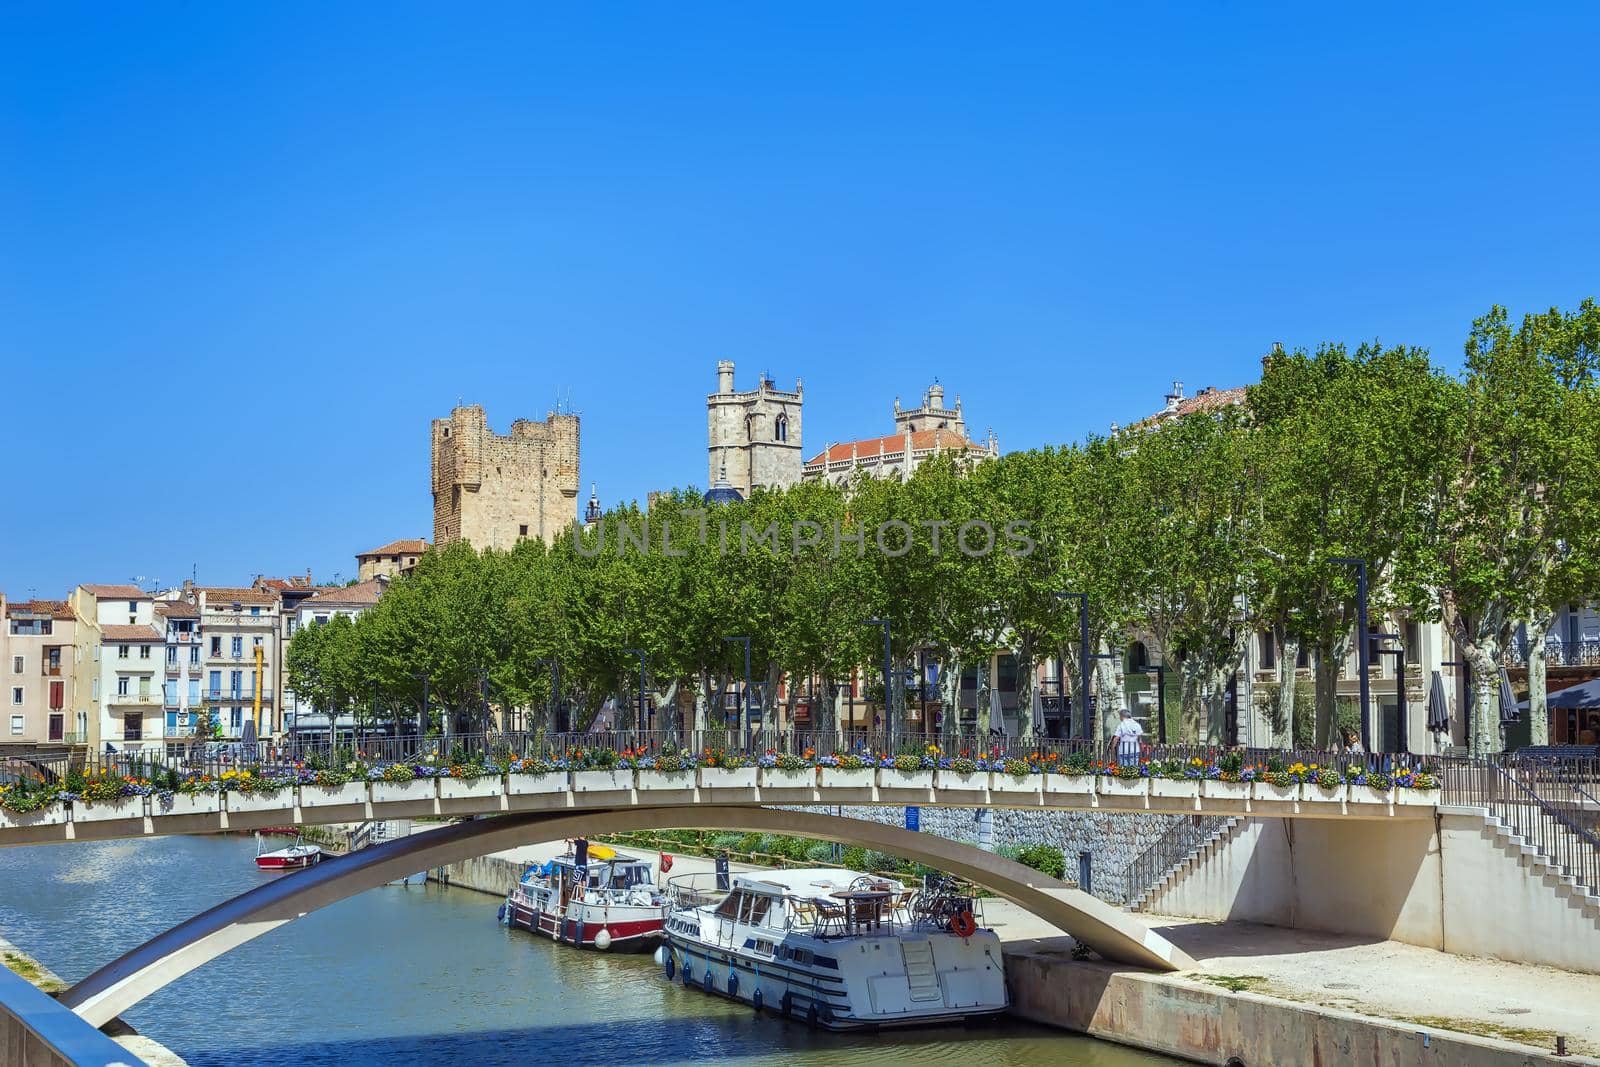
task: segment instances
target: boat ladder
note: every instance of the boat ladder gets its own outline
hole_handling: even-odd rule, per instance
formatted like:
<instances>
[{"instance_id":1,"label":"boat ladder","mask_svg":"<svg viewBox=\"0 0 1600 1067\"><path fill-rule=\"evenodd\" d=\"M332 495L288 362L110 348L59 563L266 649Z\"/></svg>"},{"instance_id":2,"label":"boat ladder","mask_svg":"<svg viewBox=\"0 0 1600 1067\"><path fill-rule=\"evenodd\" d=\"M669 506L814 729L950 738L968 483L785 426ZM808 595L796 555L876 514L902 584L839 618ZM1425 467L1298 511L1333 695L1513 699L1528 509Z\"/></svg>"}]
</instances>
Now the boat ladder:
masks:
<instances>
[{"instance_id":1,"label":"boat ladder","mask_svg":"<svg viewBox=\"0 0 1600 1067\"><path fill-rule=\"evenodd\" d=\"M901 948L912 1001L938 1001L942 999L931 943L926 939L901 941Z\"/></svg>"}]
</instances>

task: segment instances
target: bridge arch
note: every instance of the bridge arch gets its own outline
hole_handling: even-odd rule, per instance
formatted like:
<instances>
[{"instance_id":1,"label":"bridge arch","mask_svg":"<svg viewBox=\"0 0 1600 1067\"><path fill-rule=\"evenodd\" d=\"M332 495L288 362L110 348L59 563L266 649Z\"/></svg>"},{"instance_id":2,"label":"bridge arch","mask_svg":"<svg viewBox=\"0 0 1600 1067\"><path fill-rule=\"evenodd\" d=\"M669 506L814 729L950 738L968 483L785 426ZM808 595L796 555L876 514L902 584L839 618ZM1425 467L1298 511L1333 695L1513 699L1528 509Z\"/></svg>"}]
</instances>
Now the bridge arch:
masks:
<instances>
[{"instance_id":1,"label":"bridge arch","mask_svg":"<svg viewBox=\"0 0 1600 1067\"><path fill-rule=\"evenodd\" d=\"M586 835L675 828L747 830L794 834L868 847L937 867L996 892L1065 931L1111 960L1162 970L1193 968L1194 961L1134 917L1059 880L973 846L880 823L809 812L756 807L706 805L518 814L463 822L364 849L268 883L180 923L97 970L58 998L95 1026L102 1026L160 988L245 942L329 904L424 870L527 844Z\"/></svg>"}]
</instances>

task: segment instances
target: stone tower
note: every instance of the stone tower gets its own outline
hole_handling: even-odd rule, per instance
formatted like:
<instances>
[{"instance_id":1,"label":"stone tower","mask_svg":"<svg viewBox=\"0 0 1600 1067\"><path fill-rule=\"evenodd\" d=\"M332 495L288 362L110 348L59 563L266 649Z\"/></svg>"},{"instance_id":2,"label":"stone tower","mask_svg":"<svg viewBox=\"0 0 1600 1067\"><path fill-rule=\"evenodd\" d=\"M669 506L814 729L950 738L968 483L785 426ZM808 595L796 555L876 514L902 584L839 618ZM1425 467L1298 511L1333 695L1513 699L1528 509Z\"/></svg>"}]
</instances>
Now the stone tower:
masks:
<instances>
[{"instance_id":1,"label":"stone tower","mask_svg":"<svg viewBox=\"0 0 1600 1067\"><path fill-rule=\"evenodd\" d=\"M715 483L725 468L727 482L747 499L754 487L785 487L801 481L802 460L802 383L797 379L793 392L779 391L768 375L763 374L756 389L737 393L734 387L734 362L723 360L717 366L718 390L708 396L708 485Z\"/></svg>"},{"instance_id":2,"label":"stone tower","mask_svg":"<svg viewBox=\"0 0 1600 1067\"><path fill-rule=\"evenodd\" d=\"M548 544L575 521L579 479L579 420L577 415L550 413L545 421L515 420L509 435L497 435L487 425L484 409L477 404L454 408L449 417L432 422L432 488L434 504L434 544L440 547L461 539L480 550L488 548L508 549L521 539L538 536Z\"/></svg>"},{"instance_id":3,"label":"stone tower","mask_svg":"<svg viewBox=\"0 0 1600 1067\"><path fill-rule=\"evenodd\" d=\"M946 408L944 388L936 379L924 394L922 406L915 409L902 409L898 397L895 401L894 410L896 434L934 429L948 429L960 434L963 439L967 436L961 401L958 394L953 408Z\"/></svg>"}]
</instances>

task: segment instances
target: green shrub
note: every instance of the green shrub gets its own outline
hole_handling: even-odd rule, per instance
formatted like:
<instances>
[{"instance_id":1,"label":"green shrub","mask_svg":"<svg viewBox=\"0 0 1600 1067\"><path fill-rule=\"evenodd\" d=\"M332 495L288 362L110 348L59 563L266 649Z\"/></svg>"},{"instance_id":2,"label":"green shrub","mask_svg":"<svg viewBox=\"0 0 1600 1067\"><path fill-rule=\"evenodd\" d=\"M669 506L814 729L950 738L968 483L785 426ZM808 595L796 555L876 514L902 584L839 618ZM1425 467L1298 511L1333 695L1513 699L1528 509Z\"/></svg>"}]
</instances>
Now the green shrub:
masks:
<instances>
[{"instance_id":1,"label":"green shrub","mask_svg":"<svg viewBox=\"0 0 1600 1067\"><path fill-rule=\"evenodd\" d=\"M717 850L729 851L738 850L744 835L734 832L720 833L712 837L708 846Z\"/></svg>"},{"instance_id":2,"label":"green shrub","mask_svg":"<svg viewBox=\"0 0 1600 1067\"><path fill-rule=\"evenodd\" d=\"M815 863L826 863L833 862L834 856L834 847L831 843L818 841L808 845L804 851L803 859Z\"/></svg>"},{"instance_id":3,"label":"green shrub","mask_svg":"<svg viewBox=\"0 0 1600 1067\"><path fill-rule=\"evenodd\" d=\"M866 871L870 869L869 854L864 847L851 845L845 848L839 862L845 867L857 871Z\"/></svg>"},{"instance_id":4,"label":"green shrub","mask_svg":"<svg viewBox=\"0 0 1600 1067\"><path fill-rule=\"evenodd\" d=\"M1055 878L1064 878L1066 866L1065 854L1061 848L1046 844L1030 844L1018 849L1017 860L1024 865Z\"/></svg>"}]
</instances>

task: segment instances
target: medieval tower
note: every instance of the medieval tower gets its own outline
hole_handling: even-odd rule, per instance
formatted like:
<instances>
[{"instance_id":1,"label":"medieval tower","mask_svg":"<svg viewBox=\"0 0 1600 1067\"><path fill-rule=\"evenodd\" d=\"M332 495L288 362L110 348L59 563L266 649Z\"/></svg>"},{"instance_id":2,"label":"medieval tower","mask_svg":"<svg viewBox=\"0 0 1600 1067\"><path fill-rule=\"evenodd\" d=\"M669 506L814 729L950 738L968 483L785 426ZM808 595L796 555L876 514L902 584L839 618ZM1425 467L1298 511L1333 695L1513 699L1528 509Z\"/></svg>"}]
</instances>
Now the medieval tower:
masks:
<instances>
[{"instance_id":1,"label":"medieval tower","mask_svg":"<svg viewBox=\"0 0 1600 1067\"><path fill-rule=\"evenodd\" d=\"M714 485L724 474L728 483L747 499L755 487L786 487L800 481L802 464L801 440L802 386L798 379L793 392L777 390L772 379L763 373L756 389L737 393L734 387L734 362L723 360L717 364L718 390L708 396L708 485Z\"/></svg>"},{"instance_id":2,"label":"medieval tower","mask_svg":"<svg viewBox=\"0 0 1600 1067\"><path fill-rule=\"evenodd\" d=\"M524 538L537 537L550 543L575 520L579 480L579 417L551 412L545 421L516 420L509 435L497 435L487 425L484 409L477 404L453 408L449 417L432 422L432 488L434 504L434 544L440 547L461 539L478 549L508 549Z\"/></svg>"}]
</instances>

